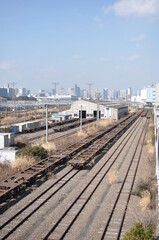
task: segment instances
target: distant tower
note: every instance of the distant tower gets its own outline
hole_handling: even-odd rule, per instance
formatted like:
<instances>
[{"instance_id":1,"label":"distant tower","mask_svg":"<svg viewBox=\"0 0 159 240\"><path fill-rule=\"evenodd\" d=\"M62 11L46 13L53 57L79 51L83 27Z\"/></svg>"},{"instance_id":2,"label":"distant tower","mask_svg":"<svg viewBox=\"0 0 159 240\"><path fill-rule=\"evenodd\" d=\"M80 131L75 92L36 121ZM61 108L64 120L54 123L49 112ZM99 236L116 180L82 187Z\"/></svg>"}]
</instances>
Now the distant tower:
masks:
<instances>
[{"instance_id":1,"label":"distant tower","mask_svg":"<svg viewBox=\"0 0 159 240\"><path fill-rule=\"evenodd\" d=\"M127 95L131 97L132 95L132 90L130 86L127 90Z\"/></svg>"},{"instance_id":2,"label":"distant tower","mask_svg":"<svg viewBox=\"0 0 159 240\"><path fill-rule=\"evenodd\" d=\"M10 82L10 83L13 87L12 94L12 100L15 100L15 85L18 83L14 82ZM9 84L8 85L9 87Z\"/></svg>"},{"instance_id":3,"label":"distant tower","mask_svg":"<svg viewBox=\"0 0 159 240\"><path fill-rule=\"evenodd\" d=\"M89 99L92 99L91 92L91 88L93 84L94 83L87 83L89 87Z\"/></svg>"},{"instance_id":4,"label":"distant tower","mask_svg":"<svg viewBox=\"0 0 159 240\"><path fill-rule=\"evenodd\" d=\"M56 95L57 91L56 93L57 87L57 85L60 83L56 82L51 83L53 84L55 90L54 93L56 97Z\"/></svg>"}]
</instances>

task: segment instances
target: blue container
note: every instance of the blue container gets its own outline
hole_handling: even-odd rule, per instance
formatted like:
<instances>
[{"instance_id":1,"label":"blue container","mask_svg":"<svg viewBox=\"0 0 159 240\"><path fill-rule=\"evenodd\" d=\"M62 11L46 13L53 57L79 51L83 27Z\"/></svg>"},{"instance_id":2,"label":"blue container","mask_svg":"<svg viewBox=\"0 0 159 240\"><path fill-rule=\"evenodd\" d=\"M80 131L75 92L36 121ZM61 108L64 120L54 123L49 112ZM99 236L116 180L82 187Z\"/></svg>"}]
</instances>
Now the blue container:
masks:
<instances>
[{"instance_id":1,"label":"blue container","mask_svg":"<svg viewBox=\"0 0 159 240\"><path fill-rule=\"evenodd\" d=\"M17 133L19 133L19 126L11 126L10 128L10 132L12 132L16 134Z\"/></svg>"},{"instance_id":2,"label":"blue container","mask_svg":"<svg viewBox=\"0 0 159 240\"><path fill-rule=\"evenodd\" d=\"M42 125L40 120L39 122L38 120L37 125L39 127Z\"/></svg>"}]
</instances>

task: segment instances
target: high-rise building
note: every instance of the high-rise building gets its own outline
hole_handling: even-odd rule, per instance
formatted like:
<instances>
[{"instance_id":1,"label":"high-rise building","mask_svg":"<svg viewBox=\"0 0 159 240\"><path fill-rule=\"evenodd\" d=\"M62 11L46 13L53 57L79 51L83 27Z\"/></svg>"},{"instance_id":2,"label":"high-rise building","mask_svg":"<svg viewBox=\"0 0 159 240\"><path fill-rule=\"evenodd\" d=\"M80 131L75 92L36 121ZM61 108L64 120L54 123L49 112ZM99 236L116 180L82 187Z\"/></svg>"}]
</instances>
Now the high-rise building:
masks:
<instances>
[{"instance_id":1,"label":"high-rise building","mask_svg":"<svg viewBox=\"0 0 159 240\"><path fill-rule=\"evenodd\" d=\"M155 104L156 96L156 87L153 85L151 86L146 87L146 103L148 103Z\"/></svg>"},{"instance_id":2,"label":"high-rise building","mask_svg":"<svg viewBox=\"0 0 159 240\"><path fill-rule=\"evenodd\" d=\"M75 89L73 88L68 88L68 95L75 95Z\"/></svg>"},{"instance_id":3,"label":"high-rise building","mask_svg":"<svg viewBox=\"0 0 159 240\"><path fill-rule=\"evenodd\" d=\"M105 88L103 90L103 97L102 95L103 100L107 100L108 98L108 90L109 89Z\"/></svg>"},{"instance_id":4,"label":"high-rise building","mask_svg":"<svg viewBox=\"0 0 159 240\"><path fill-rule=\"evenodd\" d=\"M126 94L127 96L126 91L126 89L122 89L121 91L120 89L120 97L126 99Z\"/></svg>"},{"instance_id":5,"label":"high-rise building","mask_svg":"<svg viewBox=\"0 0 159 240\"><path fill-rule=\"evenodd\" d=\"M85 88L84 90L81 90L81 98L83 99L87 99L88 97L88 92Z\"/></svg>"},{"instance_id":6,"label":"high-rise building","mask_svg":"<svg viewBox=\"0 0 159 240\"><path fill-rule=\"evenodd\" d=\"M74 95L78 97L78 98L81 97L80 91L80 87L77 86L77 84L75 84L74 91Z\"/></svg>"},{"instance_id":7,"label":"high-rise building","mask_svg":"<svg viewBox=\"0 0 159 240\"><path fill-rule=\"evenodd\" d=\"M132 95L132 90L130 86L127 90L127 95L130 99Z\"/></svg>"},{"instance_id":8,"label":"high-rise building","mask_svg":"<svg viewBox=\"0 0 159 240\"><path fill-rule=\"evenodd\" d=\"M14 99L15 95L15 89L9 87L8 89L7 87L7 94L9 98Z\"/></svg>"},{"instance_id":9,"label":"high-rise building","mask_svg":"<svg viewBox=\"0 0 159 240\"><path fill-rule=\"evenodd\" d=\"M25 97L26 95L26 88L19 88L19 96Z\"/></svg>"},{"instance_id":10,"label":"high-rise building","mask_svg":"<svg viewBox=\"0 0 159 240\"><path fill-rule=\"evenodd\" d=\"M52 95L55 95L56 92L55 89L52 89Z\"/></svg>"},{"instance_id":11,"label":"high-rise building","mask_svg":"<svg viewBox=\"0 0 159 240\"><path fill-rule=\"evenodd\" d=\"M141 100L144 102L146 102L146 87L142 88L144 89L141 89Z\"/></svg>"},{"instance_id":12,"label":"high-rise building","mask_svg":"<svg viewBox=\"0 0 159 240\"><path fill-rule=\"evenodd\" d=\"M5 88L0 88L0 97L7 97L7 89Z\"/></svg>"}]
</instances>

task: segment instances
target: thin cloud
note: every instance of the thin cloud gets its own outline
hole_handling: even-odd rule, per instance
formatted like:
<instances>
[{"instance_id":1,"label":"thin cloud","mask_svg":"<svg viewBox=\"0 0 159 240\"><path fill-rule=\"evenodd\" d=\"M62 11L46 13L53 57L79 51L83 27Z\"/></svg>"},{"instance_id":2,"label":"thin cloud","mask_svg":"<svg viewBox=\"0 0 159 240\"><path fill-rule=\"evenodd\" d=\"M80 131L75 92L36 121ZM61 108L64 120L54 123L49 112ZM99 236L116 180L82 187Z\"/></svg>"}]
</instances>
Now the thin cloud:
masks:
<instances>
[{"instance_id":1,"label":"thin cloud","mask_svg":"<svg viewBox=\"0 0 159 240\"><path fill-rule=\"evenodd\" d=\"M120 0L114 3L114 4L107 7L103 7L103 12L105 15L113 11L117 16L129 16L148 17L159 17L159 1L157 0Z\"/></svg>"},{"instance_id":2,"label":"thin cloud","mask_svg":"<svg viewBox=\"0 0 159 240\"><path fill-rule=\"evenodd\" d=\"M72 59L76 60L80 60L84 59L83 55L79 54L76 54L72 56Z\"/></svg>"},{"instance_id":3,"label":"thin cloud","mask_svg":"<svg viewBox=\"0 0 159 240\"><path fill-rule=\"evenodd\" d=\"M134 54L132 55L128 58L128 62L129 60L130 62L138 60L140 57L138 54Z\"/></svg>"},{"instance_id":4,"label":"thin cloud","mask_svg":"<svg viewBox=\"0 0 159 240\"><path fill-rule=\"evenodd\" d=\"M139 35L131 38L131 42L137 43L143 41L145 37L145 35L143 33Z\"/></svg>"}]
</instances>

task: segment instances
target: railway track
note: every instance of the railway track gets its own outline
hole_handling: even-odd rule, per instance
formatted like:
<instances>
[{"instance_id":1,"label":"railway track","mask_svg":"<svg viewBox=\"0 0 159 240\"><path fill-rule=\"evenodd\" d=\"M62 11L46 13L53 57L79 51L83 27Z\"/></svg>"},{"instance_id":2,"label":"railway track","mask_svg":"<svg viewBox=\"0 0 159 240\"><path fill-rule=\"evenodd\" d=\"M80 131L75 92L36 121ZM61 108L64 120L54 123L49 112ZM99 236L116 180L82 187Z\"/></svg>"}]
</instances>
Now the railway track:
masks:
<instances>
[{"instance_id":1,"label":"railway track","mask_svg":"<svg viewBox=\"0 0 159 240\"><path fill-rule=\"evenodd\" d=\"M20 191L25 189L32 184L38 179L40 178L59 165L64 163L66 162L73 156L79 152L83 150L99 139L103 140L102 138L111 131L115 131L111 137L110 135L110 140L107 139L107 143L109 143L111 139L112 141L118 135L123 132L123 128L125 130L140 116L140 112L136 113L129 116L128 116L121 120L117 123L113 125L108 126L105 130L101 130L98 132L82 140L78 143L73 144L63 150L59 150L56 154L39 162L35 164L31 167L12 176L11 177L0 182L0 203L4 201L17 195ZM102 146L97 148L97 152L96 150L93 155L94 156L106 145L104 142L104 146L102 143ZM124 125L121 128L121 124L126 124ZM92 156L88 159L91 160ZM87 158L87 162L88 164L88 160ZM105 143L105 138L104 141Z\"/></svg>"},{"instance_id":2,"label":"railway track","mask_svg":"<svg viewBox=\"0 0 159 240\"><path fill-rule=\"evenodd\" d=\"M120 239L121 237L122 229L126 214L126 213L131 195L135 180L140 160L141 160L141 155L145 138L146 135L147 123L144 130L144 127L141 133L139 140L138 140L136 145L127 170L125 176L123 176L123 181L121 185L115 201L113 205L111 205L111 213L110 213L108 218L106 221L103 233L100 240L109 239L110 235L112 240L112 236L111 225L117 218L118 213L120 212L120 219L118 223L114 228L113 230L116 234L115 233L114 239Z\"/></svg>"},{"instance_id":3,"label":"railway track","mask_svg":"<svg viewBox=\"0 0 159 240\"><path fill-rule=\"evenodd\" d=\"M49 128L48 130L48 134L49 140L54 140L59 139L64 136L69 136L72 132L72 134L77 133L80 124L79 120L75 120L71 122L73 123L68 123L66 122L60 125L60 124L54 127ZM30 133L20 134L15 137L16 141L20 141L23 140L31 142L35 142L41 140L41 137L46 134L46 130L41 130L34 132ZM85 129L87 127L92 125L95 121L95 119L87 119L84 121L83 119L83 129ZM64 132L67 131L66 133L61 133L59 132ZM53 138L52 136L53 134Z\"/></svg>"},{"instance_id":4,"label":"railway track","mask_svg":"<svg viewBox=\"0 0 159 240\"><path fill-rule=\"evenodd\" d=\"M48 129L50 130L48 134L48 138L50 142L51 141L62 139L61 138L76 134L79 130L79 127L75 127L75 128L67 130L68 131L60 132L54 132L54 130L52 129ZM38 142L41 141L41 136L44 135L45 135L45 130L42 134L34 137L29 138L25 138L25 141L30 141L28 142L33 143L37 142L38 139ZM85 125L84 124L83 129L89 128L88 127L93 125L95 123L89 123Z\"/></svg>"},{"instance_id":5,"label":"railway track","mask_svg":"<svg viewBox=\"0 0 159 240\"><path fill-rule=\"evenodd\" d=\"M5 233L7 232L7 234L3 235L2 233L1 237L1 239L5 239L8 237L15 231L38 210L63 187L77 175L80 171L76 169L71 169L70 171L65 174L59 179L48 189L36 198L26 206L23 209L19 210L17 214L13 216L7 221L3 223L0 227L1 233L3 228ZM50 234L52 235L54 230L59 226L60 222L64 220L64 219L80 198L80 200L82 200L82 196L88 188L89 187L93 184L94 186L93 182L107 164L108 164L111 158L115 153L118 148L119 152L104 174L100 179L98 183L93 190L89 195L89 199L83 200L83 203L80 209L73 219L69 224L59 239L63 239L80 213L88 202L100 184L103 179L110 169L115 162L120 153L128 142L132 135L136 134L136 132L134 133L135 129L139 129L139 125L141 124L141 120L135 124L135 128L134 127L130 129L126 136L118 145L112 154L99 170L87 184L80 194L77 197L61 217L56 223L53 228L49 231L47 235L42 238L47 240ZM61 183L59 182L67 176L67 180L57 188L55 188L53 192L48 194L48 192L54 188L56 184ZM44 198L44 196L47 192L47 199L45 196L45 200L39 203L36 202L41 198ZM31 211L27 209L31 206ZM10 230L8 232L8 229L12 229ZM21 217L18 215L22 215ZM6 227L7 225L7 229L6 231Z\"/></svg>"},{"instance_id":6,"label":"railway track","mask_svg":"<svg viewBox=\"0 0 159 240\"><path fill-rule=\"evenodd\" d=\"M90 180L84 188L75 199L71 202L69 206L54 223L53 225L47 233L47 234L42 236L42 239L44 240L57 238L61 240L65 238L69 231L70 230L77 219L91 199L103 180L106 176L117 158L115 158L109 166L106 171L105 169L103 174L101 172L108 162L102 166L102 167ZM109 219L111 220L111 216L112 216L115 210L116 204L118 203L120 196L121 198L121 193L124 187L134 159L134 157L137 151L139 142L140 142L142 136L144 131L146 132L144 128L143 128L141 134L140 132L140 137L136 144L135 150L127 171L125 176L124 177L121 188L115 200L115 206L110 204L111 208L111 213L109 214L110 218ZM110 221L108 221L107 221L103 234L97 238L95 239L109 239L110 235L106 235ZM122 226L123 222L121 222L120 229L118 234L117 236L116 234L114 239L120 239L120 235L122 228ZM124 201L123 197L120 203L120 211L123 204L123 199ZM123 214L125 214L126 209L128 202L127 203L123 211ZM118 219L118 216L116 214L115 219ZM133 177L135 180L135 178L136 173ZM136 167L135 172L138 171ZM132 181L131 186L133 186L133 182ZM129 193L130 195L131 191L131 189ZM110 208L109 211L110 213ZM62 228L60 227L63 226Z\"/></svg>"}]
</instances>

